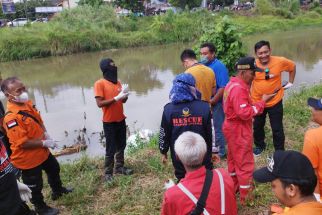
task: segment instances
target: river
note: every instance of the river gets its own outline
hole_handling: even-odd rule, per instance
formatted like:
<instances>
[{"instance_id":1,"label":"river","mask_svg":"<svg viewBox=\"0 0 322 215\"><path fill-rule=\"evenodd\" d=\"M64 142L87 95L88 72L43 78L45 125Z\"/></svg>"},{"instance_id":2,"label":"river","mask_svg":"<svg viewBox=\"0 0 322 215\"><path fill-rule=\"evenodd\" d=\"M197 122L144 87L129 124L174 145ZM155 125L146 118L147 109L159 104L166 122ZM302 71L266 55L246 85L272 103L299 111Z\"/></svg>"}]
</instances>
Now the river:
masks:
<instances>
[{"instance_id":1,"label":"river","mask_svg":"<svg viewBox=\"0 0 322 215\"><path fill-rule=\"evenodd\" d=\"M40 111L45 122L47 129L53 138L60 141L60 146L73 144L77 136L81 134L80 129L87 128L85 137L88 144L87 154L95 156L104 154L104 147L99 142L100 137L99 133L102 129L101 119L102 115L101 110L97 108L93 94L93 83L102 76L98 64L102 57L112 57L119 68L119 79L124 83L129 83L130 93L129 99L124 108L131 133L138 130L147 128L157 132L160 122L163 107L168 101L168 95L174 76L179 73L184 71L179 58L181 51L185 48L189 48L188 44L172 44L170 45L114 50L100 52L79 54L59 57L52 57L18 62L0 63L0 70L3 78L11 76L18 76L27 86L31 97ZM304 28L292 31L257 34L243 39L248 49L249 55L253 55L253 44L261 39L270 40L274 55L284 56L295 61L297 66L297 73L295 82L297 86L303 83L310 84L322 81L322 28Z\"/></svg>"}]
</instances>

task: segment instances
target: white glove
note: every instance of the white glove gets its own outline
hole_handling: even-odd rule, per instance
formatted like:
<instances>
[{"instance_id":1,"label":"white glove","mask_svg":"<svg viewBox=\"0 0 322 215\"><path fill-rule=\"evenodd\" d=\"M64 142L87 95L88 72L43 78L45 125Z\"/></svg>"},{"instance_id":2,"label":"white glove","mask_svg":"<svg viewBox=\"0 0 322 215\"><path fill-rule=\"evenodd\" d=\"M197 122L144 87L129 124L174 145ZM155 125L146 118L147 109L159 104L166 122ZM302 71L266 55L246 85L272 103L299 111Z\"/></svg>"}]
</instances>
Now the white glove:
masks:
<instances>
[{"instance_id":1,"label":"white glove","mask_svg":"<svg viewBox=\"0 0 322 215\"><path fill-rule=\"evenodd\" d=\"M322 203L320 198L320 194L316 193L312 193L314 194L314 196L318 202Z\"/></svg>"},{"instance_id":2,"label":"white glove","mask_svg":"<svg viewBox=\"0 0 322 215\"><path fill-rule=\"evenodd\" d=\"M130 94L128 93L124 93L122 90L118 95L114 97L115 102L116 101L124 99Z\"/></svg>"},{"instance_id":3,"label":"white glove","mask_svg":"<svg viewBox=\"0 0 322 215\"><path fill-rule=\"evenodd\" d=\"M21 199L25 202L29 202L32 196L31 194L32 192L29 188L28 186L23 183L22 183L17 180L18 189L20 194Z\"/></svg>"},{"instance_id":4,"label":"white glove","mask_svg":"<svg viewBox=\"0 0 322 215\"><path fill-rule=\"evenodd\" d=\"M175 184L173 181L174 180L169 179L165 182L164 187L165 191L166 190L176 185Z\"/></svg>"},{"instance_id":5,"label":"white glove","mask_svg":"<svg viewBox=\"0 0 322 215\"><path fill-rule=\"evenodd\" d=\"M288 82L283 88L286 90L287 89L291 88L293 85L293 83Z\"/></svg>"},{"instance_id":6,"label":"white glove","mask_svg":"<svg viewBox=\"0 0 322 215\"><path fill-rule=\"evenodd\" d=\"M52 139L48 133L46 132L44 132L44 136L45 140L47 140Z\"/></svg>"},{"instance_id":7,"label":"white glove","mask_svg":"<svg viewBox=\"0 0 322 215\"><path fill-rule=\"evenodd\" d=\"M122 84L122 90L124 93L128 93L129 89L129 88L128 84Z\"/></svg>"},{"instance_id":8,"label":"white glove","mask_svg":"<svg viewBox=\"0 0 322 215\"><path fill-rule=\"evenodd\" d=\"M45 147L53 149L57 147L58 147L58 146L56 142L57 141L55 141L51 139L46 139L48 140L42 140L43 147Z\"/></svg>"}]
</instances>

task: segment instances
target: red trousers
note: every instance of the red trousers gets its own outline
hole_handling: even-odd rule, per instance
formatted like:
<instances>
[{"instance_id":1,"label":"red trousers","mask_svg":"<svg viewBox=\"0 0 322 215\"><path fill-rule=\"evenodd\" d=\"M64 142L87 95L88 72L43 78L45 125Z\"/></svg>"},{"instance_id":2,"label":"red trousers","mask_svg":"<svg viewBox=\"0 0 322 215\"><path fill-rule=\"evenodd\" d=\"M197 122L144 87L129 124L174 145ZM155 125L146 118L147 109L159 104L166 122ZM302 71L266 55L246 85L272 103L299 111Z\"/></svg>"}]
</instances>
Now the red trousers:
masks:
<instances>
[{"instance_id":1,"label":"red trousers","mask_svg":"<svg viewBox=\"0 0 322 215\"><path fill-rule=\"evenodd\" d=\"M252 132L252 121L225 120L223 126L223 132L227 142L228 152L227 157L228 167L228 171L233 179L234 183L235 191L240 191L240 199L242 203L246 199L248 194L252 189L252 176L254 169L254 160L252 148L253 137Z\"/></svg>"}]
</instances>

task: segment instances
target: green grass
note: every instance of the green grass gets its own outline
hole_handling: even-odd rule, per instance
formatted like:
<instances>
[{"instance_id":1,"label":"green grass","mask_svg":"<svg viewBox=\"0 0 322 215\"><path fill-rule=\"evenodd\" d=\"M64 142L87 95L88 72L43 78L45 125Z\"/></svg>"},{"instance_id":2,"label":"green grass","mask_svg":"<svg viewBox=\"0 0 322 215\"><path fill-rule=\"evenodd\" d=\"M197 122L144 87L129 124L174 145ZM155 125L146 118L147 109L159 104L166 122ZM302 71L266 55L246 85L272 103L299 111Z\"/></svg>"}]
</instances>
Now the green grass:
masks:
<instances>
[{"instance_id":1,"label":"green grass","mask_svg":"<svg viewBox=\"0 0 322 215\"><path fill-rule=\"evenodd\" d=\"M202 11L194 13L186 12L178 14L168 13L162 16L144 17L139 18L135 17L117 17L111 7L105 6L94 8L87 6L80 6L74 9L66 10L57 15L49 23L38 23L18 28L0 28L0 61L22 60L57 55L65 55L74 53L126 47L133 47L181 42L195 41L201 36L208 25L219 22L223 16L227 15L232 19L233 23L237 25L239 30L244 36L258 32L264 32L278 30L289 30L300 26L315 25L322 25L322 16L318 13L313 11L307 12L303 12L291 19L271 15L259 16L254 12L246 16L237 15L227 11L219 13L213 14L207 11Z\"/></svg>"},{"instance_id":2,"label":"green grass","mask_svg":"<svg viewBox=\"0 0 322 215\"><path fill-rule=\"evenodd\" d=\"M135 174L131 176L116 176L114 182L106 185L103 180L103 158L91 159L85 156L78 161L68 164L61 164L61 175L64 185L71 186L75 188L73 193L64 196L57 201L53 202L50 199L50 189L46 183L44 190L46 201L52 206L58 207L63 215L75 214L112 215L118 214L119 215L160 214L161 205L163 193L163 185L166 180L170 178L174 178L173 169L171 162L166 165L161 164L161 157L157 145L157 137L154 137L148 144L140 143L138 149L131 149L127 154L126 164L135 170ZM303 143L304 132L308 129L310 118L310 111L306 104L307 98L313 96L318 97L322 97L322 85L317 85L310 88L303 88L290 96L284 103L284 125L286 137L286 148L301 151ZM255 190L255 198L253 202L249 202L246 207L239 206L239 214L256 214L267 211L272 203L279 203L274 197L269 184L257 184ZM273 153L272 140L272 136L267 122L266 131L268 148L263 155L256 159L256 167L258 168L266 165L266 158ZM219 166L224 167L226 166L225 162L221 162Z\"/></svg>"}]
</instances>

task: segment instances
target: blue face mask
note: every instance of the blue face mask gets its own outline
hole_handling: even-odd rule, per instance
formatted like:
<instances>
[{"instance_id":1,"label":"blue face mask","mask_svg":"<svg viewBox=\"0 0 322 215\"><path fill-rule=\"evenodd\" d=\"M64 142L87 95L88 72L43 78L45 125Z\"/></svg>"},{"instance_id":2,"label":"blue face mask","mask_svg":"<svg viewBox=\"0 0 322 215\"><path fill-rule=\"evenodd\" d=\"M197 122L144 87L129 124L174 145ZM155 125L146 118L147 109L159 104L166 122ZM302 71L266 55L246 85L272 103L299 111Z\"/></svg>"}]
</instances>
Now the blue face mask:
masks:
<instances>
[{"instance_id":1,"label":"blue face mask","mask_svg":"<svg viewBox=\"0 0 322 215\"><path fill-rule=\"evenodd\" d=\"M203 56L202 55L199 62L202 64L207 64L209 61L207 57Z\"/></svg>"}]
</instances>

